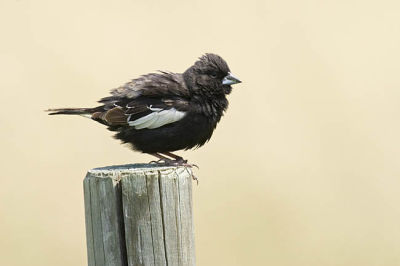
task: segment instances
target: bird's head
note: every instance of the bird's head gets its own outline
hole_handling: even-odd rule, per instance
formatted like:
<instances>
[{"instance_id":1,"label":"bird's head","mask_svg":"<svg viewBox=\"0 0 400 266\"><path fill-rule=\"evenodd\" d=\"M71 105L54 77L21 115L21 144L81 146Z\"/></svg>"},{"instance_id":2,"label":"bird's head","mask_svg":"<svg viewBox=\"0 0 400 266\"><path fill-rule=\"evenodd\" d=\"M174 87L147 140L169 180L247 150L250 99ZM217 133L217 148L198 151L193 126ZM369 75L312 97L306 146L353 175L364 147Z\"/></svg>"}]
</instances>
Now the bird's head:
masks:
<instances>
[{"instance_id":1,"label":"bird's head","mask_svg":"<svg viewBox=\"0 0 400 266\"><path fill-rule=\"evenodd\" d=\"M183 73L183 76L187 86L193 93L197 93L213 95L229 94L232 90L231 85L236 84L242 82L231 73L226 61L219 56L215 54L207 53L199 58L199 60L192 66Z\"/></svg>"}]
</instances>

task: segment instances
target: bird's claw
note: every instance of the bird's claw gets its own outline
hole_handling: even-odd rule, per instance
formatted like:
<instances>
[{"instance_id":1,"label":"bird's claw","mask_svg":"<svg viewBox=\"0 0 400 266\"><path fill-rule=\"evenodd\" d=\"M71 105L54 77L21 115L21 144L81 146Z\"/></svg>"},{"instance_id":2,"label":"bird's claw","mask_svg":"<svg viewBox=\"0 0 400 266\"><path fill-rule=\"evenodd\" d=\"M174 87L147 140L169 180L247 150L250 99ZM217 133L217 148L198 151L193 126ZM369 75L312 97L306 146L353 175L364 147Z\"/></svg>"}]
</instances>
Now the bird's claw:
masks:
<instances>
[{"instance_id":1,"label":"bird's claw","mask_svg":"<svg viewBox=\"0 0 400 266\"><path fill-rule=\"evenodd\" d=\"M187 168L191 168L195 167L195 168L199 169L199 166L195 164L187 163L189 162L181 157L174 160L166 158L163 158L156 161L155 160L151 161L150 160L150 164L154 164L166 166L181 166ZM193 172L186 169L190 174L193 180L196 181L197 185L199 184L199 180L198 179L193 173Z\"/></svg>"},{"instance_id":2,"label":"bird's claw","mask_svg":"<svg viewBox=\"0 0 400 266\"><path fill-rule=\"evenodd\" d=\"M195 168L199 169L199 166L195 164L183 163L181 164L178 165L180 166L182 166L190 168L196 167Z\"/></svg>"},{"instance_id":3,"label":"bird's claw","mask_svg":"<svg viewBox=\"0 0 400 266\"><path fill-rule=\"evenodd\" d=\"M151 163L158 164L163 164L169 166L182 166L190 168L196 167L195 168L199 169L199 166L195 164L187 163L187 160L167 160L161 159L157 161L150 161L150 165Z\"/></svg>"},{"instance_id":4,"label":"bird's claw","mask_svg":"<svg viewBox=\"0 0 400 266\"><path fill-rule=\"evenodd\" d=\"M199 181L197 177L195 175L194 176L192 172L192 180L196 181L196 184L199 185Z\"/></svg>"}]
</instances>

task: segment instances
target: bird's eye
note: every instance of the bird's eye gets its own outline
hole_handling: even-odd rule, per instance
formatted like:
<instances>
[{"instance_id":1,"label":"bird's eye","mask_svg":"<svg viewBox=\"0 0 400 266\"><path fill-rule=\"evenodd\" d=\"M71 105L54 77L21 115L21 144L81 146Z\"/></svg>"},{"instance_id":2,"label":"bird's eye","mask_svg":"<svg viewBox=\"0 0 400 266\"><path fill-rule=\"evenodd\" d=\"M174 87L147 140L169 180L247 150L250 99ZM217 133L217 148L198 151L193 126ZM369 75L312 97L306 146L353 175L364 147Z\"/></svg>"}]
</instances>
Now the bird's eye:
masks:
<instances>
[{"instance_id":1,"label":"bird's eye","mask_svg":"<svg viewBox=\"0 0 400 266\"><path fill-rule=\"evenodd\" d=\"M210 75L212 78L217 78L218 76L219 75L215 72L211 72Z\"/></svg>"}]
</instances>

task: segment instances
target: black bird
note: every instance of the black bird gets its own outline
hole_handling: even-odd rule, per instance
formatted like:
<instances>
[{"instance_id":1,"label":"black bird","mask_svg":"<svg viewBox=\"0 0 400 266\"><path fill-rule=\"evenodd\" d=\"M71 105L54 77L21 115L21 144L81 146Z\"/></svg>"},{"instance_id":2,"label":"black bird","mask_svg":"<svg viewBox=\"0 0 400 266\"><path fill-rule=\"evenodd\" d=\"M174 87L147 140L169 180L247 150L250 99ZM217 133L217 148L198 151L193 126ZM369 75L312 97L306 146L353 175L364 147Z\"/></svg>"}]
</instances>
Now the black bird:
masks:
<instances>
[{"instance_id":1,"label":"black bird","mask_svg":"<svg viewBox=\"0 0 400 266\"><path fill-rule=\"evenodd\" d=\"M50 115L64 114L69 115L84 115L107 126L109 130L117 132L114 137L132 145L133 150L139 151L156 156L160 162L170 165L182 165L191 166L187 161L171 152L183 149L189 149L202 146L210 139L217 124L228 107L226 96L231 93L231 85L242 82L232 75L226 61L216 54L209 53L204 55L183 73L160 72L143 75L120 87L112 90L110 95L99 100L100 106L92 108L72 108L48 109Z\"/></svg>"}]
</instances>

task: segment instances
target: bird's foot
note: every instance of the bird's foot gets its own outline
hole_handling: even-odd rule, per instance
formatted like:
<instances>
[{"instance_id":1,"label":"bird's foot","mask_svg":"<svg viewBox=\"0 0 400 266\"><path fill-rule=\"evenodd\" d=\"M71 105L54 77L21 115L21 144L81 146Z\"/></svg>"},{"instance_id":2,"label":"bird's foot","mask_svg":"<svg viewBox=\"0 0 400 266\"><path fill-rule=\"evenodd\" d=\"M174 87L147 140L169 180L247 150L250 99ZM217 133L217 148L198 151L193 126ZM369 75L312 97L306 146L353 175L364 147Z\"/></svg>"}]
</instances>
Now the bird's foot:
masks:
<instances>
[{"instance_id":1,"label":"bird's foot","mask_svg":"<svg viewBox=\"0 0 400 266\"><path fill-rule=\"evenodd\" d=\"M188 161L179 156L175 155L171 153L166 153L164 154L171 157L175 159L172 159L168 158L158 153L153 153L152 155L160 159L157 161L152 161L149 163L159 164L157 165L164 166L182 166L186 168L191 168L195 167L198 169L200 168L195 164L188 163ZM193 175L193 171L190 171L190 176L191 175L193 180L197 182L197 186L199 182L197 177ZM189 173L189 170L185 169L188 171Z\"/></svg>"},{"instance_id":2,"label":"bird's foot","mask_svg":"<svg viewBox=\"0 0 400 266\"><path fill-rule=\"evenodd\" d=\"M175 160L164 158L163 159L155 160L148 162L151 164L156 164L168 166L182 166L191 168L194 166L198 168L198 166L194 164L189 164L188 165L187 160Z\"/></svg>"},{"instance_id":3,"label":"bird's foot","mask_svg":"<svg viewBox=\"0 0 400 266\"><path fill-rule=\"evenodd\" d=\"M180 163L176 165L178 166L182 166L190 168L196 167L195 168L199 169L199 166L198 165L185 162L184 163Z\"/></svg>"},{"instance_id":4,"label":"bird's foot","mask_svg":"<svg viewBox=\"0 0 400 266\"><path fill-rule=\"evenodd\" d=\"M173 166L182 166L190 168L196 167L198 169L200 168L195 164L188 163L188 161L183 159L184 158L178 158L180 159L171 160L167 163L169 163Z\"/></svg>"},{"instance_id":5,"label":"bird's foot","mask_svg":"<svg viewBox=\"0 0 400 266\"><path fill-rule=\"evenodd\" d=\"M172 166L181 166L191 168L196 167L198 169L200 168L195 164L188 163L187 160L168 160L170 161L166 161L165 164Z\"/></svg>"},{"instance_id":6,"label":"bird's foot","mask_svg":"<svg viewBox=\"0 0 400 266\"><path fill-rule=\"evenodd\" d=\"M191 174L192 180L197 182L195 183L198 185L199 185L199 181L197 177L192 173Z\"/></svg>"},{"instance_id":7,"label":"bird's foot","mask_svg":"<svg viewBox=\"0 0 400 266\"><path fill-rule=\"evenodd\" d=\"M172 164L178 166L183 166L191 168L196 167L198 169L200 168L195 164L189 164L187 160L183 159L182 157L177 155L170 152L162 152L162 154L163 154L172 158L174 159L170 161ZM163 156L161 157L165 158L167 157Z\"/></svg>"}]
</instances>

